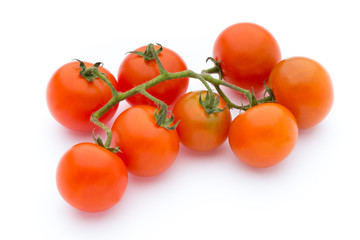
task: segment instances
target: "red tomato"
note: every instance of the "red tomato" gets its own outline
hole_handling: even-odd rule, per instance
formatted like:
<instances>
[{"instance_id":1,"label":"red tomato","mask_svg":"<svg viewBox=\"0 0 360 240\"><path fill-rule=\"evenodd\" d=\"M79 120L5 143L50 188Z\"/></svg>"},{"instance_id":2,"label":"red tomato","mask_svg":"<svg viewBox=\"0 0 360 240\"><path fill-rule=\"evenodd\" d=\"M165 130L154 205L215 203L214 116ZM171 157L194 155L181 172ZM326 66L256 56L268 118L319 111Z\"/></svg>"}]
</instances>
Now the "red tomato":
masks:
<instances>
[{"instance_id":1,"label":"red tomato","mask_svg":"<svg viewBox=\"0 0 360 240\"><path fill-rule=\"evenodd\" d=\"M238 23L226 28L218 37L215 42L213 52L213 56L215 60L220 61L220 65L222 70L224 80L230 83L245 89L251 90L253 86L255 93L261 92L264 88L264 82L268 77L272 69L281 59L281 55L279 47L275 39L267 30L260 26L252 23Z\"/></svg>"},{"instance_id":2,"label":"red tomato","mask_svg":"<svg viewBox=\"0 0 360 240\"><path fill-rule=\"evenodd\" d=\"M73 207L83 211L92 212L96 212L105 210L113 206L120 200L126 189L128 178L126 167L120 158L115 154L109 151L104 148L92 143L81 143L74 146L65 153L58 164L56 176L56 181L59 192L64 199Z\"/></svg>"},{"instance_id":3,"label":"red tomato","mask_svg":"<svg viewBox=\"0 0 360 240\"><path fill-rule=\"evenodd\" d=\"M120 151L118 154L124 161L130 173L139 176L153 176L161 173L170 167L176 158L179 150L179 139L176 130L168 130L156 124L154 116L155 108L148 105L138 105L129 108L120 114L114 123L112 128L113 134L113 146L120 146Z\"/></svg>"},{"instance_id":4,"label":"red tomato","mask_svg":"<svg viewBox=\"0 0 360 240\"><path fill-rule=\"evenodd\" d=\"M57 70L51 78L48 84L46 94L48 107L53 117L62 125L67 128L79 131L90 131L97 126L89 121L91 114L99 109L104 105L112 98L112 94L108 86L101 79L97 78L93 82L89 82L79 74L80 70L79 66L80 66L79 62L71 62L64 65ZM100 121L107 123L113 116L117 109L118 105L116 105L100 118ZM117 87L117 82L113 75L107 70L99 66L99 71L106 74L109 80L116 89ZM85 63L86 67L92 66L94 64Z\"/></svg>"},{"instance_id":5,"label":"red tomato","mask_svg":"<svg viewBox=\"0 0 360 240\"><path fill-rule=\"evenodd\" d=\"M201 92L202 99L205 99L206 91L198 92L190 92L180 98L176 103L174 107L173 112L175 118L175 122L180 121L177 127L177 131L182 144L191 149L197 151L209 151L214 149L221 145L227 138L228 134L228 130L231 123L231 116L229 108L226 108L223 112L217 113L207 114L199 102L199 96ZM226 106L226 102L221 97L218 108L222 109Z\"/></svg>"},{"instance_id":6,"label":"red tomato","mask_svg":"<svg viewBox=\"0 0 360 240\"><path fill-rule=\"evenodd\" d=\"M233 121L229 130L229 142L232 150L238 159L251 166L259 168L269 167L278 163L287 157L293 149L296 143L298 134L298 130L295 118L289 110L279 104L273 103L265 103L256 106L237 116Z\"/></svg>"},{"instance_id":7,"label":"red tomato","mask_svg":"<svg viewBox=\"0 0 360 240\"><path fill-rule=\"evenodd\" d=\"M330 77L326 70L320 64L313 60L302 57L294 57L282 61L274 68L270 75L269 84L273 91L276 101L280 104L288 108L294 115L300 129L310 128L316 125L324 119L330 111L333 103L334 96L332 82Z\"/></svg>"},{"instance_id":8,"label":"red tomato","mask_svg":"<svg viewBox=\"0 0 360 240\"><path fill-rule=\"evenodd\" d=\"M120 91L124 92L129 90L136 86L146 82L160 75L158 67L155 60L145 61L142 57L132 53L129 53L119 67L118 76L119 87ZM163 101L169 106L173 106L176 100L186 92L189 82L189 78L187 78L168 80L152 87L146 90L155 97ZM169 72L178 72L187 70L186 64L178 54L167 48L164 48L158 56L164 68ZM153 102L140 94L137 94L126 99L127 102L132 105L150 105L155 106ZM140 51L144 52L147 46L144 46L134 51ZM159 46L155 46L155 50L159 48Z\"/></svg>"}]
</instances>

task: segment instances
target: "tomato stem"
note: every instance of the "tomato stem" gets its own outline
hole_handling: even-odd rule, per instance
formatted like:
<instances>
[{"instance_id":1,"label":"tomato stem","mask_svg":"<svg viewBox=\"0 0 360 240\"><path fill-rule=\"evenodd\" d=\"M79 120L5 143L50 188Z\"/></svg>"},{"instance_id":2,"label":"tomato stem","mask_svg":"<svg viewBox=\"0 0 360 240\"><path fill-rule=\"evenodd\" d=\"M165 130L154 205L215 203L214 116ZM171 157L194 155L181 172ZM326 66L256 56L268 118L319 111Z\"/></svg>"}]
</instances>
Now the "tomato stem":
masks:
<instances>
[{"instance_id":1,"label":"tomato stem","mask_svg":"<svg viewBox=\"0 0 360 240\"><path fill-rule=\"evenodd\" d=\"M257 100L259 104L269 102L275 102L274 97L272 96L268 96L260 99L257 99Z\"/></svg>"},{"instance_id":2,"label":"tomato stem","mask_svg":"<svg viewBox=\"0 0 360 240\"><path fill-rule=\"evenodd\" d=\"M158 53L157 53L153 44L149 44L147 47L147 51L148 49L155 60L159 69L161 75L162 74L166 74L168 73L163 66L158 56ZM159 48L162 49L162 48L161 44L157 44L161 47Z\"/></svg>"},{"instance_id":3,"label":"tomato stem","mask_svg":"<svg viewBox=\"0 0 360 240\"><path fill-rule=\"evenodd\" d=\"M218 84L214 84L215 89L216 89L219 94L224 100L227 104L228 107L231 108L241 109L244 110L242 106L235 104L227 97Z\"/></svg>"},{"instance_id":4,"label":"tomato stem","mask_svg":"<svg viewBox=\"0 0 360 240\"><path fill-rule=\"evenodd\" d=\"M157 110L155 111L154 115L157 125L165 128L169 130L172 130L176 128L177 124L174 125L173 123L174 117L172 116L168 118L168 107L166 103L160 100L153 96L145 90L144 90L140 92L140 93L152 101L157 105L159 106Z\"/></svg>"},{"instance_id":5,"label":"tomato stem","mask_svg":"<svg viewBox=\"0 0 360 240\"><path fill-rule=\"evenodd\" d=\"M111 91L113 96L117 94L117 91L112 84L108 79L106 75L107 74L101 73L97 68L94 70L94 74L99 78L105 82L109 87Z\"/></svg>"},{"instance_id":6,"label":"tomato stem","mask_svg":"<svg viewBox=\"0 0 360 240\"><path fill-rule=\"evenodd\" d=\"M229 83L215 78L210 75L206 75L208 74L204 75L203 75L206 80L211 83L215 86L218 85L218 86L222 85L237 91L243 94L249 100L249 104L251 108L253 105L252 95L250 91L239 87ZM231 105L235 108L243 110L247 110L241 106L236 105L231 103L229 99L227 97L227 103Z\"/></svg>"},{"instance_id":7,"label":"tomato stem","mask_svg":"<svg viewBox=\"0 0 360 240\"><path fill-rule=\"evenodd\" d=\"M204 70L201 71L201 74L211 74L218 73L218 71L219 71L217 66L214 66L214 67Z\"/></svg>"},{"instance_id":8,"label":"tomato stem","mask_svg":"<svg viewBox=\"0 0 360 240\"><path fill-rule=\"evenodd\" d=\"M104 145L105 148L110 148L111 146L112 135L112 131L103 123L97 118L93 114L90 119L90 121L102 128L106 133L107 137L106 141Z\"/></svg>"},{"instance_id":9,"label":"tomato stem","mask_svg":"<svg viewBox=\"0 0 360 240\"><path fill-rule=\"evenodd\" d=\"M222 80L223 78L222 70L221 69L220 65L220 61L218 61L211 57L208 57L206 61L207 63L210 59L213 63L214 65L215 66L209 69L205 70L204 70L200 73L205 74L211 74L215 73L219 75L219 79Z\"/></svg>"},{"instance_id":10,"label":"tomato stem","mask_svg":"<svg viewBox=\"0 0 360 240\"><path fill-rule=\"evenodd\" d=\"M162 108L166 108L167 110L167 104L153 96L145 90L142 90L140 93L152 101L157 105L161 107Z\"/></svg>"}]
</instances>

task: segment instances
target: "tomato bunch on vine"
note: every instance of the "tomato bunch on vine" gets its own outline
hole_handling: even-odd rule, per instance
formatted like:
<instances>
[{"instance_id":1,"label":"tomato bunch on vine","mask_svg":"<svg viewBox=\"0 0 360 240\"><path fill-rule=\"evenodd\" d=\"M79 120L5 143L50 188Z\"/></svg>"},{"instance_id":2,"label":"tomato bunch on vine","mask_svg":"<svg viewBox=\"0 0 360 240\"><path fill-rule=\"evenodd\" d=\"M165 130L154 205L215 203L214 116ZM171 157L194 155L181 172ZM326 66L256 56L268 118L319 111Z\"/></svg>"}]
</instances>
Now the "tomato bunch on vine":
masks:
<instances>
[{"instance_id":1,"label":"tomato bunch on vine","mask_svg":"<svg viewBox=\"0 0 360 240\"><path fill-rule=\"evenodd\" d=\"M214 44L213 55L206 60L213 62L213 67L198 73L188 69L183 59L174 51L159 44L150 44L129 52L119 67L117 78L104 68L101 61L93 64L78 60L65 64L54 73L48 84L46 96L49 110L55 119L64 127L77 131L93 131L93 142L79 143L69 149L60 159L56 174L57 187L61 196L72 206L83 211L94 212L106 210L119 202L126 189L128 181L128 173L143 177L150 177L160 174L168 169L177 158L180 144L194 151L205 152L214 150L228 140L231 149L236 157L244 163L257 168L271 167L285 159L295 147L299 130L316 126L324 119L331 109L334 95L331 79L324 67L314 60L304 57L294 57L282 60L278 43L269 31L258 25L251 23L238 23L227 28L219 34ZM131 106L117 116L112 126L106 125L115 114L119 103L125 99ZM187 92L190 79L200 81L204 86L204 90ZM238 103L231 100L224 90L226 87L246 101ZM95 134L95 129L106 131L106 140ZM238 115L232 120L231 109L238 109Z\"/></svg>"}]
</instances>

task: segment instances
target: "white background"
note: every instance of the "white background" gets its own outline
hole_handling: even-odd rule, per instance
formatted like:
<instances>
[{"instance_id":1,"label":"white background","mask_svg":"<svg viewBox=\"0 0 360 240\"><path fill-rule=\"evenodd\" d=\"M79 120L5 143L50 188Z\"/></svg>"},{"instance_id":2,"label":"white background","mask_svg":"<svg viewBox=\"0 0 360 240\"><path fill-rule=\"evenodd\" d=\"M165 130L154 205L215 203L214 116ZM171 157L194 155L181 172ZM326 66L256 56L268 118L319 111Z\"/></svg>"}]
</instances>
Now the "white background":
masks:
<instances>
[{"instance_id":1,"label":"white background","mask_svg":"<svg viewBox=\"0 0 360 240\"><path fill-rule=\"evenodd\" d=\"M359 123L358 107L360 90L359 76L360 62L359 12L355 1L202 1L64 1L35 1L7 1L2 4L0 49L1 112L0 213L0 239L88 239L330 239L360 239L360 190ZM45 100L46 83L57 68L75 58L90 62L101 61L115 76L125 53L146 44L158 42L180 54L190 69L198 72L211 66L204 61L212 53L212 46L218 34L229 25L244 21L257 23L268 29L278 41L283 57L304 56L312 58L323 64L332 77L335 90L335 101L332 111L319 126L300 132L296 148L286 160L274 167L260 170L247 167L235 158L227 143L214 152L202 154L195 153L181 147L177 161L166 173L154 178L139 178L130 175L128 187L120 203L108 211L94 214L80 212L67 205L59 195L55 183L56 166L63 153L74 144L91 140L90 135L73 132L62 127L49 115ZM195 80L191 80L190 90L203 88ZM121 103L119 112L127 107L127 103Z\"/></svg>"}]
</instances>

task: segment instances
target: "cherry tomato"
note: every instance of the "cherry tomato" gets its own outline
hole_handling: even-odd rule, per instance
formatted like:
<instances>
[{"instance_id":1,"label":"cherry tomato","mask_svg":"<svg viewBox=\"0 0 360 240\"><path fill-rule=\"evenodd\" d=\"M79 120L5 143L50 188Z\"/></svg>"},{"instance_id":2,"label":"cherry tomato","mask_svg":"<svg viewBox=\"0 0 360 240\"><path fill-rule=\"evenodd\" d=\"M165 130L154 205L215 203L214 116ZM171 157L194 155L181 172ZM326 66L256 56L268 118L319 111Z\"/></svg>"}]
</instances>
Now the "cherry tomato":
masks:
<instances>
[{"instance_id":1,"label":"cherry tomato","mask_svg":"<svg viewBox=\"0 0 360 240\"><path fill-rule=\"evenodd\" d=\"M127 167L130 173L139 176L152 176L160 174L170 167L176 158L179 150L179 139L176 130L168 130L157 125L154 116L155 108L148 105L136 105L122 112L115 121L112 128L113 134L113 138L112 145L120 147L120 151L118 154L123 160Z\"/></svg>"},{"instance_id":2,"label":"cherry tomato","mask_svg":"<svg viewBox=\"0 0 360 240\"><path fill-rule=\"evenodd\" d=\"M264 89L264 82L269 76L272 69L281 59L281 55L279 47L274 37L267 30L260 26L252 23L238 23L226 28L216 39L213 50L213 56L215 60L220 61L220 65L222 70L224 80L230 83L245 89L252 90L253 87L256 94Z\"/></svg>"},{"instance_id":3,"label":"cherry tomato","mask_svg":"<svg viewBox=\"0 0 360 240\"><path fill-rule=\"evenodd\" d=\"M128 181L128 177L126 167L120 158L115 154L109 151L104 148L92 143L81 143L74 146L65 153L58 164L56 176L56 181L59 192L66 202L75 208L83 211L92 212L96 212L105 210L113 206L119 202L125 191Z\"/></svg>"},{"instance_id":4,"label":"cherry tomato","mask_svg":"<svg viewBox=\"0 0 360 240\"><path fill-rule=\"evenodd\" d=\"M265 103L256 106L237 116L233 121L229 130L229 142L232 150L238 159L251 166L259 168L263 168L272 166L278 163L287 157L291 152L296 144L298 133L298 129L295 118L289 110L280 104L272 103Z\"/></svg>"},{"instance_id":5,"label":"cherry tomato","mask_svg":"<svg viewBox=\"0 0 360 240\"><path fill-rule=\"evenodd\" d=\"M129 53L119 67L118 76L119 87L120 91L124 92L131 89L136 86L146 82L160 75L160 72L156 63L155 60L144 61L144 58L136 54ZM189 78L181 78L179 79L167 80L148 89L147 91L155 97L163 101L169 106L173 106L176 100L186 92L189 82ZM179 55L173 51L167 48L163 48L163 49L158 56L164 68L169 72L177 72L186 70L187 68L185 63ZM141 94L137 94L126 99L127 102L132 105L150 105L154 106L153 102L149 100ZM140 51L144 52L147 46L144 46L134 51ZM155 50L159 48L159 46L155 46Z\"/></svg>"},{"instance_id":6,"label":"cherry tomato","mask_svg":"<svg viewBox=\"0 0 360 240\"><path fill-rule=\"evenodd\" d=\"M175 118L175 122L180 121L177 127L177 131L181 142L184 146L196 151L209 151L214 149L221 145L227 138L228 134L228 130L231 123L231 116L229 108L226 107L224 111L217 113L207 114L199 102L199 95L201 94L202 99L205 99L206 91L190 92L180 98L176 103L174 107L173 112ZM226 102L221 97L218 108L222 109L226 106Z\"/></svg>"},{"instance_id":7,"label":"cherry tomato","mask_svg":"<svg viewBox=\"0 0 360 240\"><path fill-rule=\"evenodd\" d=\"M269 84L273 91L276 101L280 104L288 108L295 116L299 129L303 129L312 127L316 125L324 119L330 111L333 103L334 96L332 82L330 77L326 70L318 63L312 59L301 57L294 57L282 61L274 68L270 75Z\"/></svg>"},{"instance_id":8,"label":"cherry tomato","mask_svg":"<svg viewBox=\"0 0 360 240\"><path fill-rule=\"evenodd\" d=\"M62 66L54 73L49 82L47 88L47 105L53 117L63 126L70 129L80 131L90 131L97 126L89 121L91 114L99 109L104 105L112 98L112 94L108 86L101 79L97 78L93 82L89 82L79 74L80 70L80 66L79 62L71 62ZM109 121L116 112L118 105L116 105L101 117L100 120L105 123ZM116 89L117 87L117 82L113 75L107 70L105 68L99 67L99 71L106 74L109 80ZM89 63L85 63L86 67L92 66L94 64Z\"/></svg>"}]
</instances>

